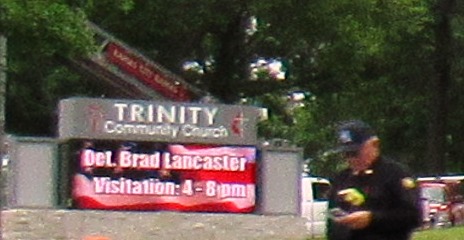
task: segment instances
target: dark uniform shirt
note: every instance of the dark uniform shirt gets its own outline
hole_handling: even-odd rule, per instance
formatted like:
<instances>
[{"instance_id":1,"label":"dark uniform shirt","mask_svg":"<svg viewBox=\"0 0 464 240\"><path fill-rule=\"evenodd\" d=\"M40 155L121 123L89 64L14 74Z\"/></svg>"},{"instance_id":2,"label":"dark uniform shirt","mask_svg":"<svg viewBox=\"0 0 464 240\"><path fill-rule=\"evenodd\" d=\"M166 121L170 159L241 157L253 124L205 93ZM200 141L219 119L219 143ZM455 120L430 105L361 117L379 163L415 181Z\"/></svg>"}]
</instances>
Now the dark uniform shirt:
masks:
<instances>
[{"instance_id":1,"label":"dark uniform shirt","mask_svg":"<svg viewBox=\"0 0 464 240\"><path fill-rule=\"evenodd\" d=\"M365 210L372 212L372 219L370 225L364 229L354 230L348 228L329 219L328 218L327 234L328 240L405 240L410 239L410 234L421 224L421 211L419 197L419 191L413 179L400 165L392 161L387 160L383 158L379 158L370 168L360 173L355 174L349 169L342 172L332 181L332 187L329 194L329 208L339 207L346 211L351 212ZM337 193L343 189L355 188L364 195L365 200L361 205L355 206L345 201Z\"/></svg>"}]
</instances>

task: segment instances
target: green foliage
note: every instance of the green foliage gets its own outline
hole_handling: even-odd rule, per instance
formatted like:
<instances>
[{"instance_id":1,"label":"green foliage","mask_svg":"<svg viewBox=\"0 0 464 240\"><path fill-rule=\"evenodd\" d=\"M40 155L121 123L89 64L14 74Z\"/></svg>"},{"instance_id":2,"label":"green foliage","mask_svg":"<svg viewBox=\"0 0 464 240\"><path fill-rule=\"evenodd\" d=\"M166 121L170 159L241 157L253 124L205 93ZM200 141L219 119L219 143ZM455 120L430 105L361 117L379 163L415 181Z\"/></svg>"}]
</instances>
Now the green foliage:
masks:
<instances>
[{"instance_id":1,"label":"green foliage","mask_svg":"<svg viewBox=\"0 0 464 240\"><path fill-rule=\"evenodd\" d=\"M96 49L94 44L93 35L86 26L87 16L81 9L71 7L61 1L48 0L32 1L3 0L1 7L0 24L4 33L8 38L8 75L7 102L6 106L7 132L22 135L54 135L56 131L56 118L55 114L58 100L68 96L83 95L100 96L94 93L96 84L89 84L87 80L64 68L67 58L90 54Z\"/></svg>"},{"instance_id":2,"label":"green foliage","mask_svg":"<svg viewBox=\"0 0 464 240\"><path fill-rule=\"evenodd\" d=\"M326 0L304 1L300 0L238 1L200 0L196 1L94 0L65 1L49 0L2 0L0 8L0 24L2 31L8 38L8 104L7 128L12 133L50 135L55 131L49 121L54 118L53 110L59 98L76 95L99 96L108 93L112 88L91 81L64 67L66 59L73 56L84 56L94 51L93 38L84 22L89 19L169 69L181 75L188 81L210 92L226 103L237 103L242 97L256 105L269 108L270 120L260 123L259 136L265 138L285 138L304 148L305 159L311 159L311 168L315 173L329 175L337 168L343 167L335 156L328 151L333 144L332 125L338 121L353 118L363 119L376 127L381 137L384 151L398 157L418 171L423 168L427 143L427 133L431 117L432 94L437 91L429 86L437 77L435 65L435 22L438 18L434 0L395 0L389 1L367 0ZM463 170L464 140L459 131L463 128L462 98L464 62L461 56L464 51L463 3L457 2L451 23L453 32L451 82L449 89L449 115L445 138L447 167L456 172ZM286 81L276 82L262 74L257 81L250 81L250 64L259 57L281 59L288 71ZM294 89L312 93L302 102L305 106L296 108L284 97ZM185 61L197 61L203 73L183 72L182 67ZM252 17L257 19L256 31L251 34L248 30Z\"/></svg>"},{"instance_id":3,"label":"green foliage","mask_svg":"<svg viewBox=\"0 0 464 240\"><path fill-rule=\"evenodd\" d=\"M92 36L85 25L86 21L86 15L81 11L77 9L70 9L68 5L62 3L62 1L28 1L2 0L2 26L4 26L4 32L8 37L21 42L27 42L34 47L35 55L51 56L55 54L66 55L72 55L88 53L93 50L93 41Z\"/></svg>"},{"instance_id":4,"label":"green foliage","mask_svg":"<svg viewBox=\"0 0 464 240\"><path fill-rule=\"evenodd\" d=\"M277 16L281 17L284 12L266 16L270 24L266 31L274 33L275 43L284 42L287 44L274 44L274 48L286 48L285 52L294 54L285 56L292 65L292 82L317 96L317 104L313 104L306 111L307 116L296 116L297 122L292 140L305 147L305 155L313 160L313 170L325 174L330 174L326 170L337 164L336 157L329 157L325 155L331 144L330 125L340 120L358 118L369 122L378 129L383 140L385 152L404 158L406 162L419 161L425 148L423 137L427 116L427 95L421 94L429 90L425 87L433 70L428 58L431 53L430 39L433 31L428 27L433 19L429 12L429 5L423 1L392 1L382 2L366 0L367 1L313 1L303 6L289 4L284 10L292 12L292 17L279 22ZM296 20L311 23L306 25L294 24ZM415 141L408 141L403 139L418 139ZM280 39L278 33L283 33ZM304 137L305 134L313 137Z\"/></svg>"}]
</instances>

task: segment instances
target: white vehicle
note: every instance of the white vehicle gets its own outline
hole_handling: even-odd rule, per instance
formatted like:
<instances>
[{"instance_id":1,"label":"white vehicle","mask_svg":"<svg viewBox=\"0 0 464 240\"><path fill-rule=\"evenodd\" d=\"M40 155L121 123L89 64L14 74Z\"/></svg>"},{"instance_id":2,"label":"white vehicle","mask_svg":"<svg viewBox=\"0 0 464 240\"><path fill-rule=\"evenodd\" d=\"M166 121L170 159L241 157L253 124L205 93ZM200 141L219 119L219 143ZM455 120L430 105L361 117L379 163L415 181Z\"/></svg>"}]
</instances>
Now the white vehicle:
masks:
<instances>
[{"instance_id":1,"label":"white vehicle","mask_svg":"<svg viewBox=\"0 0 464 240\"><path fill-rule=\"evenodd\" d=\"M301 216L308 219L307 226L311 236L320 236L325 234L326 226L326 215L328 208L328 196L327 196L330 186L330 182L325 178L304 175L301 180L302 187L301 188L301 194L302 198L301 207Z\"/></svg>"}]
</instances>

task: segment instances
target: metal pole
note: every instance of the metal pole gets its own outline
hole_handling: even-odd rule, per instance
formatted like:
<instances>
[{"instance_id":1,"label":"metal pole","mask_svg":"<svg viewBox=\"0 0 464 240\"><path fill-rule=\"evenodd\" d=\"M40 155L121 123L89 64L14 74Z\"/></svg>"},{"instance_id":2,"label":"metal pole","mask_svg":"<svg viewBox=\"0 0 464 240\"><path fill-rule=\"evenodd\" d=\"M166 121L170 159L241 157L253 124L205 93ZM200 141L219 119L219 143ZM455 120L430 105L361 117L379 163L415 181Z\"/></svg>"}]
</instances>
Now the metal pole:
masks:
<instances>
[{"instance_id":1,"label":"metal pole","mask_svg":"<svg viewBox=\"0 0 464 240\"><path fill-rule=\"evenodd\" d=\"M2 215L6 199L5 194L5 190L6 186L4 173L3 158L6 153L6 150L4 146L6 140L5 137L5 113L6 91L6 84L7 78L6 74L7 68L7 39L0 31L0 161L1 159L0 178L1 181L0 190L0 240L4 239L3 238L3 225L2 223L3 219Z\"/></svg>"},{"instance_id":2,"label":"metal pole","mask_svg":"<svg viewBox=\"0 0 464 240\"><path fill-rule=\"evenodd\" d=\"M5 150L3 148L3 144L5 129L5 113L6 91L6 84L7 78L6 74L7 68L7 39L1 32L0 34L0 134L2 138L2 143L0 147L1 150Z\"/></svg>"}]
</instances>

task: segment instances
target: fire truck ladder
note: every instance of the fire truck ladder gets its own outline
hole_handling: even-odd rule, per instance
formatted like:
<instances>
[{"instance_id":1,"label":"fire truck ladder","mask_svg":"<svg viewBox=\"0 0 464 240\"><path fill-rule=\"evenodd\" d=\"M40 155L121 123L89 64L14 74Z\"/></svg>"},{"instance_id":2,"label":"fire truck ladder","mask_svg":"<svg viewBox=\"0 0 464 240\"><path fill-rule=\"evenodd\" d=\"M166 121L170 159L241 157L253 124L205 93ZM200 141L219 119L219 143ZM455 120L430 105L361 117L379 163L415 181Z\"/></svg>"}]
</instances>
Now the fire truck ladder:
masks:
<instances>
[{"instance_id":1,"label":"fire truck ladder","mask_svg":"<svg viewBox=\"0 0 464 240\"><path fill-rule=\"evenodd\" d=\"M88 25L95 34L96 41L99 46L98 50L88 57L84 57L69 59L72 67L87 76L98 81L103 81L114 87L114 91L120 96L130 98L148 100L163 100L189 102L198 100L203 96L209 96L209 94L188 83L180 77L171 72L148 58L138 51L99 27L88 21Z\"/></svg>"}]
</instances>

